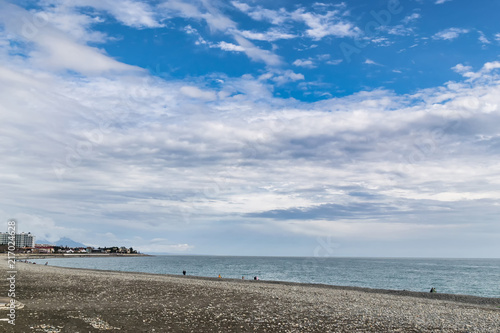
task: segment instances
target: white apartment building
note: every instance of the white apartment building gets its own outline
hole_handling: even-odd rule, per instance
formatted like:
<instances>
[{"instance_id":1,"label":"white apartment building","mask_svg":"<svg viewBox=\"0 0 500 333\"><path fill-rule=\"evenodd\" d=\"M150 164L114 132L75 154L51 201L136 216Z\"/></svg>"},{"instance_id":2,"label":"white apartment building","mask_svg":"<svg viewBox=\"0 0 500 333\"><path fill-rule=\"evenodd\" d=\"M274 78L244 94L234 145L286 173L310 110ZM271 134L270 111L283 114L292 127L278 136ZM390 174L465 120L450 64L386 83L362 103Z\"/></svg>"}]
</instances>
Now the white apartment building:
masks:
<instances>
[{"instance_id":1,"label":"white apartment building","mask_svg":"<svg viewBox=\"0 0 500 333\"><path fill-rule=\"evenodd\" d=\"M16 249L17 248L30 247L34 247L35 245L35 236L30 233L25 233L23 232L19 234L15 234ZM9 242L9 236L11 236L7 233L0 232L0 245L7 245Z\"/></svg>"}]
</instances>

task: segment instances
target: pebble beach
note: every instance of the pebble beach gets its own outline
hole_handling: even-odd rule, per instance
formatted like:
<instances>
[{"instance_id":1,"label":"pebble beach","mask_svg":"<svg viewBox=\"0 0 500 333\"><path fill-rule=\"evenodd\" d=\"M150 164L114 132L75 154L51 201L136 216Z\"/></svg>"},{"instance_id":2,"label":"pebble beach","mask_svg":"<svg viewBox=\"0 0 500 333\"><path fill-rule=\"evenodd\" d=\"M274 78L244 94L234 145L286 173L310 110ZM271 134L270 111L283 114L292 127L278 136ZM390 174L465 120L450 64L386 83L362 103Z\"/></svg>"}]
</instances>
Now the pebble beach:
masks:
<instances>
[{"instance_id":1,"label":"pebble beach","mask_svg":"<svg viewBox=\"0 0 500 333\"><path fill-rule=\"evenodd\" d=\"M16 300L19 306L16 310L15 326L6 321L8 309L0 310L0 332L6 332L129 332L500 332L500 299L457 295L436 294L276 282L193 277L65 268L23 263L17 262L16 267ZM2 279L2 296L8 296L8 280Z\"/></svg>"}]
</instances>

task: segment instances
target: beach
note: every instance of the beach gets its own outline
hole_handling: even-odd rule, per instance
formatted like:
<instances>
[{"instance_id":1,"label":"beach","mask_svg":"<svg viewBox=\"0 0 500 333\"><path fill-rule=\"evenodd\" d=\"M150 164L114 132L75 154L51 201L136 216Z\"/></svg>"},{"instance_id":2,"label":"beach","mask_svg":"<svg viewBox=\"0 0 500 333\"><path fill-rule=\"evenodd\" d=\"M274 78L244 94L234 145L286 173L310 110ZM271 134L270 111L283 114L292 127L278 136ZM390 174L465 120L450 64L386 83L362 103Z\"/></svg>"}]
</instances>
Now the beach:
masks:
<instances>
[{"instance_id":1,"label":"beach","mask_svg":"<svg viewBox=\"0 0 500 333\"><path fill-rule=\"evenodd\" d=\"M466 296L382 290L277 282L208 278L65 268L16 262L16 300L24 306L16 310L15 327L6 321L0 321L1 332L148 332L498 332L500 328L500 299ZM7 296L9 286L6 278L2 278L1 296ZM8 310L1 310L0 319L7 318ZM0 264L7 265L3 259Z\"/></svg>"}]
</instances>

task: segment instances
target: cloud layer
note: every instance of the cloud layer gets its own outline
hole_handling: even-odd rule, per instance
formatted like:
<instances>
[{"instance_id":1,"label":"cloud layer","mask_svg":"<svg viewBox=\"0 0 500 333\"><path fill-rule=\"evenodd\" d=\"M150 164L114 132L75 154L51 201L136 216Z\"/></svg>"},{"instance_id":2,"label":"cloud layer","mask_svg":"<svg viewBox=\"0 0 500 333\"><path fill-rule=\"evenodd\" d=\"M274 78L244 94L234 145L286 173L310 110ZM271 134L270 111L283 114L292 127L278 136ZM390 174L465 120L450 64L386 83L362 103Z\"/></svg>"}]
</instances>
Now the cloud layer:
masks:
<instances>
[{"instance_id":1,"label":"cloud layer","mask_svg":"<svg viewBox=\"0 0 500 333\"><path fill-rule=\"evenodd\" d=\"M401 94L381 86L334 98L330 95L312 102L276 96L276 90L291 84L321 88L322 81L312 81L285 66L285 58L263 43L300 38L298 32L284 29L290 21L305 26L300 36L314 42L328 37L355 40L363 38L363 31L352 22L344 5L312 12L303 7L294 10L270 9L232 1L231 6L254 21L265 21L270 28L262 32L248 30L226 16L218 2L190 2L170 0L153 7L143 2L121 1L119 6L109 1L84 2L46 1L47 6L35 12L4 2L1 9L0 68L0 143L0 184L5 195L0 202L0 218L17 218L22 228L50 241L65 236L96 246L117 243L152 252L228 253L231 249L259 244L268 253L281 253L277 249L296 237L306 244L303 248L286 245L292 254L312 255L319 237L331 236L342 249L354 241L362 250L339 253L370 255L370 244L408 242L409 254L418 255L419 243L430 242L445 255L446 248L469 237L478 257L487 255L499 237L500 190L499 148L500 96L499 62L491 61L478 66L460 62L445 70L458 77L444 84ZM102 46L111 39L110 33L91 29L107 15L131 29L163 28L173 18L203 22L222 40L207 40L196 27L185 25L180 33L194 36L199 43L221 51L236 53L264 66L261 70L236 76L217 72L196 77L173 78L169 73L150 73L136 64L129 64L111 56ZM289 66L309 71L324 65L343 66L343 60L323 52L293 58ZM432 34L433 42L452 41L469 30L452 28ZM362 65L383 70L386 65L366 56ZM420 20L420 14L401 16L408 24ZM395 249L389 245L377 254L384 255ZM390 71L400 74L405 70L390 66ZM80 7L91 7L92 11L80 12ZM252 253L244 249L237 254Z\"/></svg>"}]
</instances>

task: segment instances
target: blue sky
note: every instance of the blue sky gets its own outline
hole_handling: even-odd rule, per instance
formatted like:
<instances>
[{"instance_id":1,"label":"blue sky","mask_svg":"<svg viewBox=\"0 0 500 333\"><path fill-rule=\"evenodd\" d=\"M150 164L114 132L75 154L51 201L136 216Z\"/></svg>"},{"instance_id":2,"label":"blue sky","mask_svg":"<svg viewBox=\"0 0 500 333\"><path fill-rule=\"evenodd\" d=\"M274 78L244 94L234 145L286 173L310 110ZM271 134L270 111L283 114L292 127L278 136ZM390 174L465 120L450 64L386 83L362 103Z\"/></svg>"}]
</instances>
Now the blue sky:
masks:
<instances>
[{"instance_id":1,"label":"blue sky","mask_svg":"<svg viewBox=\"0 0 500 333\"><path fill-rule=\"evenodd\" d=\"M64 236L91 245L126 245L148 252L236 255L473 257L498 257L500 229L499 108L500 2L448 0L316 2L297 1L131 0L80 0L0 1L0 157L1 219L17 218L20 229L52 242Z\"/></svg>"}]
</instances>

